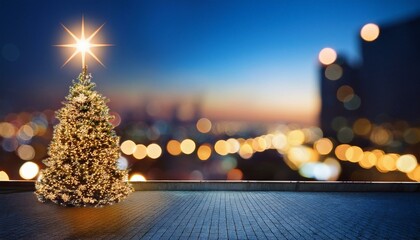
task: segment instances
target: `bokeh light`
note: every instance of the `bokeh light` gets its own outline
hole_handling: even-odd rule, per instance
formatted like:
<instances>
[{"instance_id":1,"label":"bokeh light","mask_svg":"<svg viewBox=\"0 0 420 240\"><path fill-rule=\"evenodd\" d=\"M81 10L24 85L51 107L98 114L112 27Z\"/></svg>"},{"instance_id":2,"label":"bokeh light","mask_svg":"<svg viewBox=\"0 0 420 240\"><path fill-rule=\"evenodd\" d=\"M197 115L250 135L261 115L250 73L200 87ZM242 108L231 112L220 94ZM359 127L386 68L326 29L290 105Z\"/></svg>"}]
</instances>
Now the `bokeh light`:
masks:
<instances>
[{"instance_id":1,"label":"bokeh light","mask_svg":"<svg viewBox=\"0 0 420 240\"><path fill-rule=\"evenodd\" d=\"M325 48L321 50L318 57L319 60L322 64L327 65L331 64L335 62L337 58L337 54L335 50L331 48Z\"/></svg>"},{"instance_id":2,"label":"bokeh light","mask_svg":"<svg viewBox=\"0 0 420 240\"><path fill-rule=\"evenodd\" d=\"M209 144L204 144L200 146L197 151L197 155L200 160L204 161L209 159L211 155L212 151L212 150Z\"/></svg>"},{"instance_id":3,"label":"bokeh light","mask_svg":"<svg viewBox=\"0 0 420 240\"><path fill-rule=\"evenodd\" d=\"M356 120L353 125L353 129L354 133L358 135L365 136L369 134L372 128L372 124L371 123L368 119L364 118L360 118Z\"/></svg>"},{"instance_id":4,"label":"bokeh light","mask_svg":"<svg viewBox=\"0 0 420 240\"><path fill-rule=\"evenodd\" d=\"M322 138L320 139L314 143L314 147L317 152L322 155L326 155L330 153L331 152L333 148L333 144L331 140L327 138Z\"/></svg>"},{"instance_id":5,"label":"bokeh light","mask_svg":"<svg viewBox=\"0 0 420 240\"><path fill-rule=\"evenodd\" d=\"M153 143L149 145L148 145L146 150L147 152L148 157L152 159L156 159L160 157L162 153L162 149L161 148L158 144L154 143Z\"/></svg>"},{"instance_id":6,"label":"bokeh light","mask_svg":"<svg viewBox=\"0 0 420 240\"><path fill-rule=\"evenodd\" d=\"M128 167L128 161L125 157L121 156L117 159L117 163L116 164L118 169L121 170L126 170Z\"/></svg>"},{"instance_id":7,"label":"bokeh light","mask_svg":"<svg viewBox=\"0 0 420 240\"><path fill-rule=\"evenodd\" d=\"M377 156L374 153L367 151L363 153L363 157L359 163L360 166L366 169L369 169L376 165L377 160Z\"/></svg>"},{"instance_id":8,"label":"bokeh light","mask_svg":"<svg viewBox=\"0 0 420 240\"><path fill-rule=\"evenodd\" d=\"M420 182L420 166L418 165L414 170L408 173L407 174L408 177L414 181Z\"/></svg>"},{"instance_id":9,"label":"bokeh light","mask_svg":"<svg viewBox=\"0 0 420 240\"><path fill-rule=\"evenodd\" d=\"M25 145L18 146L17 152L18 156L23 160L32 160L35 156L35 150L32 146L23 144Z\"/></svg>"},{"instance_id":10,"label":"bokeh light","mask_svg":"<svg viewBox=\"0 0 420 240\"><path fill-rule=\"evenodd\" d=\"M370 42L376 40L378 37L380 33L380 29L379 29L378 25L371 23L367 23L369 24L364 25L361 30L360 33L361 38L366 41Z\"/></svg>"},{"instance_id":11,"label":"bokeh light","mask_svg":"<svg viewBox=\"0 0 420 240\"><path fill-rule=\"evenodd\" d=\"M251 145L247 144L249 143L244 143L246 144L241 145L239 152L240 157L244 159L248 159L252 157L253 153L253 149L252 149Z\"/></svg>"},{"instance_id":12,"label":"bokeh light","mask_svg":"<svg viewBox=\"0 0 420 240\"><path fill-rule=\"evenodd\" d=\"M0 136L4 138L10 138L14 136L16 131L16 129L13 124L6 122L1 122L0 125Z\"/></svg>"},{"instance_id":13,"label":"bokeh light","mask_svg":"<svg viewBox=\"0 0 420 240\"><path fill-rule=\"evenodd\" d=\"M403 135L404 141L408 143L408 144L412 144L412 145L416 144L420 142L420 129L416 128L410 128L406 130L405 130Z\"/></svg>"},{"instance_id":14,"label":"bokeh light","mask_svg":"<svg viewBox=\"0 0 420 240\"><path fill-rule=\"evenodd\" d=\"M335 149L335 154L337 158L344 161L347 160L346 155L345 155L348 148L352 147L351 146L347 144L342 144L338 145Z\"/></svg>"},{"instance_id":15,"label":"bokeh light","mask_svg":"<svg viewBox=\"0 0 420 240\"><path fill-rule=\"evenodd\" d=\"M339 142L344 143L348 143L352 141L354 137L353 130L351 128L347 127L342 127L337 133L337 138Z\"/></svg>"},{"instance_id":16,"label":"bokeh light","mask_svg":"<svg viewBox=\"0 0 420 240\"><path fill-rule=\"evenodd\" d=\"M229 153L230 147L229 143L223 140L219 140L215 143L214 147L215 151L220 155L224 156L228 154Z\"/></svg>"},{"instance_id":17,"label":"bokeh light","mask_svg":"<svg viewBox=\"0 0 420 240\"><path fill-rule=\"evenodd\" d=\"M191 139L186 139L182 141L180 146L181 150L183 153L188 155L189 154L193 153L196 147L196 146L195 142Z\"/></svg>"},{"instance_id":18,"label":"bokeh light","mask_svg":"<svg viewBox=\"0 0 420 240\"><path fill-rule=\"evenodd\" d=\"M230 154L237 153L240 149L240 145L239 141L233 138L231 138L226 141L229 145L229 152Z\"/></svg>"},{"instance_id":19,"label":"bokeh light","mask_svg":"<svg viewBox=\"0 0 420 240\"><path fill-rule=\"evenodd\" d=\"M338 100L344 103L344 102L348 101L353 97L354 93L354 92L353 88L347 85L342 85L344 86L339 87L336 94Z\"/></svg>"},{"instance_id":20,"label":"bokeh light","mask_svg":"<svg viewBox=\"0 0 420 240\"><path fill-rule=\"evenodd\" d=\"M211 128L212 128L212 124L210 120L206 118L202 118L197 121L196 126L197 130L202 133L206 133L210 132Z\"/></svg>"},{"instance_id":21,"label":"bokeh light","mask_svg":"<svg viewBox=\"0 0 420 240\"><path fill-rule=\"evenodd\" d=\"M6 181L10 180L8 174L4 171L0 171L0 181Z\"/></svg>"},{"instance_id":22,"label":"bokeh light","mask_svg":"<svg viewBox=\"0 0 420 240\"><path fill-rule=\"evenodd\" d=\"M130 177L130 181L147 181L145 177L141 174L137 173L135 173Z\"/></svg>"},{"instance_id":23,"label":"bokeh light","mask_svg":"<svg viewBox=\"0 0 420 240\"><path fill-rule=\"evenodd\" d=\"M146 146L142 144L138 144L138 146L137 144L135 150L133 154L134 158L138 159L139 160L144 159L147 155L147 148Z\"/></svg>"},{"instance_id":24,"label":"bokeh light","mask_svg":"<svg viewBox=\"0 0 420 240\"><path fill-rule=\"evenodd\" d=\"M413 171L417 166L418 165L417 160L415 156L410 154L406 154L401 156L397 159L396 166L399 171L407 173Z\"/></svg>"},{"instance_id":25,"label":"bokeh light","mask_svg":"<svg viewBox=\"0 0 420 240\"><path fill-rule=\"evenodd\" d=\"M346 159L351 162L356 163L362 160L364 155L363 151L360 147L354 146L352 146L348 148L345 153Z\"/></svg>"},{"instance_id":26,"label":"bokeh light","mask_svg":"<svg viewBox=\"0 0 420 240\"><path fill-rule=\"evenodd\" d=\"M123 142L120 147L122 152L127 155L132 155L134 152L136 148L136 143L131 140L127 140Z\"/></svg>"},{"instance_id":27,"label":"bokeh light","mask_svg":"<svg viewBox=\"0 0 420 240\"><path fill-rule=\"evenodd\" d=\"M343 69L340 65L336 64L332 64L328 66L327 66L325 70L325 77L330 80L334 81L340 79L342 77L343 73Z\"/></svg>"},{"instance_id":28,"label":"bokeh light","mask_svg":"<svg viewBox=\"0 0 420 240\"><path fill-rule=\"evenodd\" d=\"M287 135L287 140L289 144L290 145L295 146L303 144L305 140L305 136L302 130L291 130Z\"/></svg>"},{"instance_id":29,"label":"bokeh light","mask_svg":"<svg viewBox=\"0 0 420 240\"><path fill-rule=\"evenodd\" d=\"M180 154L181 154L182 150L181 152L181 143L179 141L175 140L170 140L167 144L166 150L167 148L168 153L174 156L176 156Z\"/></svg>"},{"instance_id":30,"label":"bokeh light","mask_svg":"<svg viewBox=\"0 0 420 240\"><path fill-rule=\"evenodd\" d=\"M33 179L38 174L39 170L39 168L37 164L33 162L26 162L20 167L19 172L19 176L20 174L21 178L28 180Z\"/></svg>"},{"instance_id":31,"label":"bokeh light","mask_svg":"<svg viewBox=\"0 0 420 240\"><path fill-rule=\"evenodd\" d=\"M242 180L243 176L243 172L239 169L234 168L236 169L231 169L227 174L227 180Z\"/></svg>"}]
</instances>

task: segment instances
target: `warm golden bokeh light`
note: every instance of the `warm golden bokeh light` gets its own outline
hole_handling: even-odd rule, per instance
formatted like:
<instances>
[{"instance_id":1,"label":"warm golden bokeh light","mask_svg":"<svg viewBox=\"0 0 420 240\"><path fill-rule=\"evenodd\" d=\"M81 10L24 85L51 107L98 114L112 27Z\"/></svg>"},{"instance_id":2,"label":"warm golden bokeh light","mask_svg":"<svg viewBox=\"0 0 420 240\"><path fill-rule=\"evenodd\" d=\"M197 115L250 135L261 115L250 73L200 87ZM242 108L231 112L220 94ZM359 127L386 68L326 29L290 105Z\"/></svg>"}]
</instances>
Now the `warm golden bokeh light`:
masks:
<instances>
[{"instance_id":1,"label":"warm golden bokeh light","mask_svg":"<svg viewBox=\"0 0 420 240\"><path fill-rule=\"evenodd\" d=\"M363 157L361 161L359 161L359 165L364 168L367 169L369 169L376 165L377 159L376 155L371 152L368 151L363 153Z\"/></svg>"},{"instance_id":2,"label":"warm golden bokeh light","mask_svg":"<svg viewBox=\"0 0 420 240\"><path fill-rule=\"evenodd\" d=\"M247 143L243 143L245 144L241 145L239 152L240 157L244 159L248 159L252 157L253 154L253 150L250 144Z\"/></svg>"},{"instance_id":3,"label":"warm golden bokeh light","mask_svg":"<svg viewBox=\"0 0 420 240\"><path fill-rule=\"evenodd\" d=\"M265 151L267 148L267 144L266 140L262 137L258 137L253 139L251 145L254 151L261 152Z\"/></svg>"},{"instance_id":4,"label":"warm golden bokeh light","mask_svg":"<svg viewBox=\"0 0 420 240\"><path fill-rule=\"evenodd\" d=\"M360 32L360 35L362 39L369 42L373 41L377 39L380 33L380 30L377 24L370 23L363 26Z\"/></svg>"},{"instance_id":5,"label":"warm golden bokeh light","mask_svg":"<svg viewBox=\"0 0 420 240\"><path fill-rule=\"evenodd\" d=\"M414 181L420 182L420 165L418 165L414 170L408 173L407 174L408 177Z\"/></svg>"},{"instance_id":6,"label":"warm golden bokeh light","mask_svg":"<svg viewBox=\"0 0 420 240\"><path fill-rule=\"evenodd\" d=\"M209 144L204 144L200 146L197 151L197 155L200 160L204 161L209 159L211 155L212 151L212 150Z\"/></svg>"},{"instance_id":7,"label":"warm golden bokeh light","mask_svg":"<svg viewBox=\"0 0 420 240\"><path fill-rule=\"evenodd\" d=\"M173 155L174 156L180 155L182 151L181 150L181 143L179 141L175 140L170 140L167 144L166 148L169 154Z\"/></svg>"},{"instance_id":8,"label":"warm golden bokeh light","mask_svg":"<svg viewBox=\"0 0 420 240\"><path fill-rule=\"evenodd\" d=\"M348 148L345 153L346 159L351 162L355 162L354 163L358 162L362 160L364 155L363 152L363 151L360 147L354 146L352 146Z\"/></svg>"},{"instance_id":9,"label":"warm golden bokeh light","mask_svg":"<svg viewBox=\"0 0 420 240\"><path fill-rule=\"evenodd\" d=\"M287 157L295 166L299 167L303 164L309 162L316 162L319 160L319 156L317 152L311 148L304 146L295 146L297 147L292 147L288 150L287 155Z\"/></svg>"},{"instance_id":10,"label":"warm golden bokeh light","mask_svg":"<svg viewBox=\"0 0 420 240\"><path fill-rule=\"evenodd\" d=\"M103 47L108 46L113 46L110 44L103 44L91 43L91 41L101 29L104 25L105 24L102 25L97 29L87 38L85 36L85 31L84 18L82 17L81 33L80 37L78 37L70 31L67 27L62 24L62 26L73 39L76 42L71 44L65 44L57 45L55 46L62 47L71 48L75 48L74 52L67 60L63 65L64 66L78 54L80 53L81 55L82 63L82 67L83 69L86 65L86 54L88 54L92 57L103 66L105 65L99 60L99 58L92 52L91 48Z\"/></svg>"},{"instance_id":11,"label":"warm golden bokeh light","mask_svg":"<svg viewBox=\"0 0 420 240\"><path fill-rule=\"evenodd\" d=\"M229 144L229 153L232 154L237 153L240 149L240 145L239 141L233 138L231 138L225 141Z\"/></svg>"},{"instance_id":12,"label":"warm golden bokeh light","mask_svg":"<svg viewBox=\"0 0 420 240\"><path fill-rule=\"evenodd\" d=\"M9 177L6 172L2 171L0 171L0 181L6 181L10 180Z\"/></svg>"},{"instance_id":13,"label":"warm golden bokeh light","mask_svg":"<svg viewBox=\"0 0 420 240\"><path fill-rule=\"evenodd\" d=\"M123 153L127 155L132 155L136 149L136 143L131 140L127 140L125 141L121 144L120 148Z\"/></svg>"},{"instance_id":14,"label":"warm golden bokeh light","mask_svg":"<svg viewBox=\"0 0 420 240\"><path fill-rule=\"evenodd\" d=\"M327 66L325 70L325 77L330 80L334 81L340 79L342 77L343 73L343 69L340 65L336 64L332 64L328 66Z\"/></svg>"},{"instance_id":15,"label":"warm golden bokeh light","mask_svg":"<svg viewBox=\"0 0 420 240\"><path fill-rule=\"evenodd\" d=\"M338 87L337 93L336 95L338 100L342 102L347 102L354 96L354 92L353 88L347 85L344 85L339 88Z\"/></svg>"},{"instance_id":16,"label":"warm golden bokeh light","mask_svg":"<svg viewBox=\"0 0 420 240\"><path fill-rule=\"evenodd\" d=\"M399 171L407 173L413 171L417 166L418 165L417 160L415 156L410 154L406 154L401 156L397 159L396 166Z\"/></svg>"},{"instance_id":17,"label":"warm golden bokeh light","mask_svg":"<svg viewBox=\"0 0 420 240\"><path fill-rule=\"evenodd\" d=\"M227 180L242 180L243 176L242 170L234 168L236 169L231 169L227 174Z\"/></svg>"},{"instance_id":18,"label":"warm golden bokeh light","mask_svg":"<svg viewBox=\"0 0 420 240\"><path fill-rule=\"evenodd\" d=\"M39 171L39 169L38 165L32 162L26 162L20 167L19 171L19 175L24 179L29 180L35 178Z\"/></svg>"},{"instance_id":19,"label":"warm golden bokeh light","mask_svg":"<svg viewBox=\"0 0 420 240\"><path fill-rule=\"evenodd\" d=\"M219 140L215 143L214 147L215 151L220 155L224 156L228 154L229 153L230 147L229 143L223 140Z\"/></svg>"},{"instance_id":20,"label":"warm golden bokeh light","mask_svg":"<svg viewBox=\"0 0 420 240\"><path fill-rule=\"evenodd\" d=\"M32 160L35 156L35 150L32 146L23 144L25 145L21 145L17 150L17 153L19 157L23 160Z\"/></svg>"},{"instance_id":21,"label":"warm golden bokeh light","mask_svg":"<svg viewBox=\"0 0 420 240\"><path fill-rule=\"evenodd\" d=\"M404 136L404 141L408 143L409 144L416 144L420 142L420 129L416 128L410 128L404 131L404 133L403 138Z\"/></svg>"},{"instance_id":22,"label":"warm golden bokeh light","mask_svg":"<svg viewBox=\"0 0 420 240\"><path fill-rule=\"evenodd\" d=\"M186 139L182 141L180 146L181 150L183 153L188 155L189 154L193 153L196 147L196 145L194 141L190 139Z\"/></svg>"},{"instance_id":23,"label":"warm golden bokeh light","mask_svg":"<svg viewBox=\"0 0 420 240\"><path fill-rule=\"evenodd\" d=\"M134 174L130 177L130 181L146 181L146 178L141 174L136 173Z\"/></svg>"},{"instance_id":24,"label":"warm golden bokeh light","mask_svg":"<svg viewBox=\"0 0 420 240\"><path fill-rule=\"evenodd\" d=\"M10 123L6 122L1 122L0 125L0 137L6 138L10 138L14 136L16 131L16 129L14 125Z\"/></svg>"},{"instance_id":25,"label":"warm golden bokeh light","mask_svg":"<svg viewBox=\"0 0 420 240\"><path fill-rule=\"evenodd\" d=\"M396 170L396 160L389 154L383 156L378 159L376 167L381 172L385 172L392 171Z\"/></svg>"},{"instance_id":26,"label":"warm golden bokeh light","mask_svg":"<svg viewBox=\"0 0 420 240\"><path fill-rule=\"evenodd\" d=\"M351 147L350 145L346 144L342 144L338 145L335 149L335 154L337 158L344 161L347 160L346 155L346 153L347 149Z\"/></svg>"},{"instance_id":27,"label":"warm golden bokeh light","mask_svg":"<svg viewBox=\"0 0 420 240\"><path fill-rule=\"evenodd\" d=\"M133 153L134 158L135 158L139 160L144 159L147 155L147 148L146 146L142 144L138 144L137 146L136 144L135 151Z\"/></svg>"},{"instance_id":28,"label":"warm golden bokeh light","mask_svg":"<svg viewBox=\"0 0 420 240\"><path fill-rule=\"evenodd\" d=\"M368 119L364 118L360 118L355 121L353 125L353 130L355 134L365 136L369 134L372 128L372 124L371 123Z\"/></svg>"},{"instance_id":29,"label":"warm golden bokeh light","mask_svg":"<svg viewBox=\"0 0 420 240\"><path fill-rule=\"evenodd\" d=\"M158 144L154 143L153 143L149 145L148 145L146 150L147 152L148 157L152 159L156 159L160 157L162 153L162 149L161 148Z\"/></svg>"},{"instance_id":30,"label":"warm golden bokeh light","mask_svg":"<svg viewBox=\"0 0 420 240\"><path fill-rule=\"evenodd\" d=\"M335 50L331 48L325 48L321 50L318 57L319 60L322 64L327 65L334 63L337 58L337 54Z\"/></svg>"},{"instance_id":31,"label":"warm golden bokeh light","mask_svg":"<svg viewBox=\"0 0 420 240\"><path fill-rule=\"evenodd\" d=\"M280 152L283 152L287 150L288 146L287 137L282 133L278 133L277 135L276 133L272 139L272 146Z\"/></svg>"},{"instance_id":32,"label":"warm golden bokeh light","mask_svg":"<svg viewBox=\"0 0 420 240\"><path fill-rule=\"evenodd\" d=\"M210 132L211 128L212 128L212 124L210 120L206 118L202 118L197 121L196 126L197 130L202 133L206 133Z\"/></svg>"},{"instance_id":33,"label":"warm golden bokeh light","mask_svg":"<svg viewBox=\"0 0 420 240\"><path fill-rule=\"evenodd\" d=\"M386 145L392 141L392 134L388 129L381 127L377 127L372 130L372 132L370 138L371 141L378 145Z\"/></svg>"},{"instance_id":34,"label":"warm golden bokeh light","mask_svg":"<svg viewBox=\"0 0 420 240\"><path fill-rule=\"evenodd\" d=\"M314 148L318 153L322 155L326 155L330 153L331 152L333 148L333 144L331 140L327 138L322 138L320 139L314 143Z\"/></svg>"},{"instance_id":35,"label":"warm golden bokeh light","mask_svg":"<svg viewBox=\"0 0 420 240\"><path fill-rule=\"evenodd\" d=\"M293 130L289 132L288 132L287 136L287 140L289 144L290 145L295 146L303 144L305 140L305 136L302 130Z\"/></svg>"}]
</instances>

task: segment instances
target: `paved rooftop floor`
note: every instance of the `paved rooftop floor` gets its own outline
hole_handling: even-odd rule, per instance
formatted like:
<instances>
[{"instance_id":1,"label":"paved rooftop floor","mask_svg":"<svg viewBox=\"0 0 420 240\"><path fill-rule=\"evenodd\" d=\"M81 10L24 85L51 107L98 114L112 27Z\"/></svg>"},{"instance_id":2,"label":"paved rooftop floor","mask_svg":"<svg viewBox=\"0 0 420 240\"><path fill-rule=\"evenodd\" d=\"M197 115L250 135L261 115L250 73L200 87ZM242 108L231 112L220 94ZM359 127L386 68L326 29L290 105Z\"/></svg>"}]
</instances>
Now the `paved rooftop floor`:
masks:
<instances>
[{"instance_id":1,"label":"paved rooftop floor","mask_svg":"<svg viewBox=\"0 0 420 240\"><path fill-rule=\"evenodd\" d=\"M102 208L68 208L38 202L32 192L0 194L0 239L420 239L420 193L369 193L281 192L205 191L135 191L122 203Z\"/></svg>"}]
</instances>

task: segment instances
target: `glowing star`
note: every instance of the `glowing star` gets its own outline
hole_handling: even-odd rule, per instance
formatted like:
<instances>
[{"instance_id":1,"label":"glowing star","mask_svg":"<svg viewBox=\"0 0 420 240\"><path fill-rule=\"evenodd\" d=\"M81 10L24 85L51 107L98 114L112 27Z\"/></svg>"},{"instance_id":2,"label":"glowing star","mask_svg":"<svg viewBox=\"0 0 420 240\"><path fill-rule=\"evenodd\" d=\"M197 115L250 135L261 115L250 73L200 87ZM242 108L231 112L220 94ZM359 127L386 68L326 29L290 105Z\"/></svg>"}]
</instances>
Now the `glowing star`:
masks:
<instances>
[{"instance_id":1,"label":"glowing star","mask_svg":"<svg viewBox=\"0 0 420 240\"><path fill-rule=\"evenodd\" d=\"M75 52L71 55L63 65L62 67L64 66L79 53L81 54L82 60L82 68L86 68L86 53L87 53L103 66L105 65L99 60L99 59L91 50L91 48L99 47L112 46L112 44L92 43L91 42L91 41L104 25L103 23L98 29L97 29L87 38L85 37L84 26L84 19L82 16L81 36L80 38L74 35L67 27L62 24L61 24L64 29L70 34L75 41L75 43L70 44L54 45L60 47L75 48Z\"/></svg>"}]
</instances>

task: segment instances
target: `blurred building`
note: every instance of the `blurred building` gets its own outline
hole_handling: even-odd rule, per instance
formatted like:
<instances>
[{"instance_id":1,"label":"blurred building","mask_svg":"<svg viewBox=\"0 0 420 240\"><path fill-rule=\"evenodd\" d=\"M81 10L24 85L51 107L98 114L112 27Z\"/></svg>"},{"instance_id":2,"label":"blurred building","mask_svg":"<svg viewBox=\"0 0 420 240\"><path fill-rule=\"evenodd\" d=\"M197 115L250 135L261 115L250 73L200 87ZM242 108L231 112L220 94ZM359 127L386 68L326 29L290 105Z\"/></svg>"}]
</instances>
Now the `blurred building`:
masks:
<instances>
[{"instance_id":1,"label":"blurred building","mask_svg":"<svg viewBox=\"0 0 420 240\"><path fill-rule=\"evenodd\" d=\"M381 32L379 38L372 42L361 41L363 63L360 69L360 75L361 83L360 90L363 97L362 111L364 116L376 122L381 122L389 120L404 120L414 125L420 124L420 17L413 19L413 20L381 28Z\"/></svg>"},{"instance_id":2,"label":"blurred building","mask_svg":"<svg viewBox=\"0 0 420 240\"><path fill-rule=\"evenodd\" d=\"M353 122L357 119L366 118L371 122L376 124L391 123L402 121L412 126L420 126L420 17L408 21L381 27L379 37L373 41L365 41L360 38L363 62L358 66L350 66L343 57L339 57L333 64L321 67L321 91L322 105L320 117L320 125L326 136L339 138L339 130L347 126L351 128Z\"/></svg>"}]
</instances>

